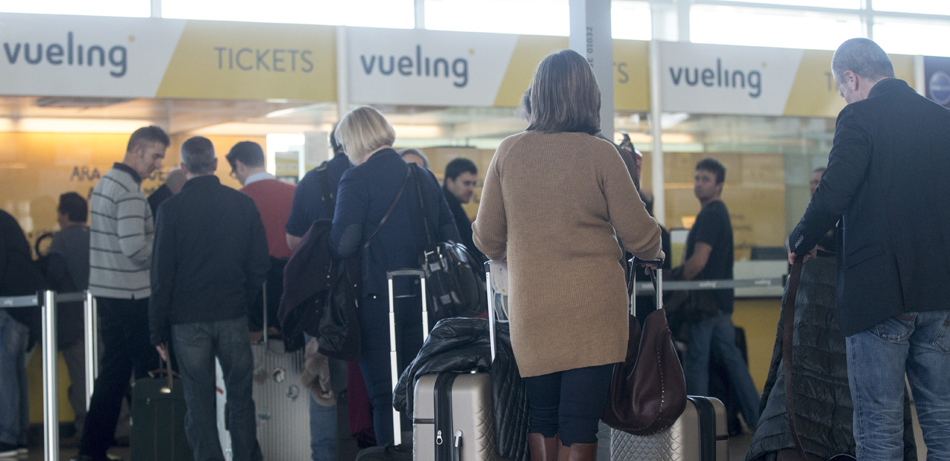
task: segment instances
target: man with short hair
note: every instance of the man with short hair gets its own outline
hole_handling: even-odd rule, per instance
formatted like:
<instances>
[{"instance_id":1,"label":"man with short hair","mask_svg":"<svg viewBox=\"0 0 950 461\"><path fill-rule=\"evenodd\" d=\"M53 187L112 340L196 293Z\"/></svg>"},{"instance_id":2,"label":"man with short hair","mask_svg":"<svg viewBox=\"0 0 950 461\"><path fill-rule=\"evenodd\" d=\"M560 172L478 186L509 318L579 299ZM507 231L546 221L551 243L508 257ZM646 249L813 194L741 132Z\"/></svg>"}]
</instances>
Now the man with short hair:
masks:
<instances>
[{"instance_id":1,"label":"man with short hair","mask_svg":"<svg viewBox=\"0 0 950 461\"><path fill-rule=\"evenodd\" d=\"M169 143L168 135L156 125L138 129L131 135L123 161L115 164L96 184L91 197L89 291L95 296L100 320L100 332L105 348L86 420L78 457L79 461L105 461L107 450L112 442L123 398L133 369L137 380L159 366L158 356L148 342L148 299L151 292L149 277L154 229L153 216L141 188L141 182L160 167Z\"/></svg>"},{"instance_id":2,"label":"man with short hair","mask_svg":"<svg viewBox=\"0 0 950 461\"><path fill-rule=\"evenodd\" d=\"M270 255L276 258L289 258L293 252L288 246L284 228L290 215L296 186L285 183L266 171L265 156L260 144L250 141L243 141L234 145L226 156L231 168L231 174L244 186L240 191L253 199L264 223Z\"/></svg>"},{"instance_id":3,"label":"man with short hair","mask_svg":"<svg viewBox=\"0 0 950 461\"><path fill-rule=\"evenodd\" d=\"M314 222L321 219L332 219L335 206L339 181L344 172L352 166L341 145L335 138L335 129L329 134L329 142L334 153L334 157L320 166L309 171L298 184L294 194L292 208L285 227L287 243L291 249L296 249L302 237ZM336 459L337 447L337 406L325 406L317 402L311 396L309 400L312 461L332 461ZM331 380L334 392L346 387L347 363L336 359L329 359ZM308 342L313 339L307 337Z\"/></svg>"},{"instance_id":4,"label":"man with short hair","mask_svg":"<svg viewBox=\"0 0 950 461\"><path fill-rule=\"evenodd\" d=\"M947 373L950 366L950 210L945 203L950 194L950 112L916 93L907 83L896 78L888 55L872 40L860 38L847 40L836 51L831 63L835 84L848 105L839 113L828 165L804 215L789 238L790 262L797 256L815 255L817 242L838 220L838 264L837 303L842 334L846 336L849 381L852 395L857 458L863 461L900 459L903 455L903 411L905 374L910 384L929 459L950 459L950 384Z\"/></svg>"},{"instance_id":5,"label":"man with short hair","mask_svg":"<svg viewBox=\"0 0 950 461\"><path fill-rule=\"evenodd\" d=\"M270 265L264 227L252 198L221 184L214 174L217 164L213 145L207 138L196 136L185 141L181 147L182 169L188 179L180 193L166 200L159 210L151 277L152 295L149 312L151 342L164 357L167 353L166 343L172 340L180 370L187 409L185 431L196 461L224 460L218 438L215 401L215 357L220 362L226 388L229 430L232 435L232 448L235 461L257 461L263 458L256 436L256 415L252 398L253 356L248 335L247 311L260 291Z\"/></svg>"},{"instance_id":6,"label":"man with short hair","mask_svg":"<svg viewBox=\"0 0 950 461\"><path fill-rule=\"evenodd\" d=\"M461 204L471 201L477 181L477 167L470 159L460 157L451 161L446 167L443 187L443 191L458 228L461 242L476 259L475 263L480 264L485 261L484 255L474 244L472 234L472 224Z\"/></svg>"},{"instance_id":7,"label":"man with short hair","mask_svg":"<svg viewBox=\"0 0 950 461\"><path fill-rule=\"evenodd\" d=\"M408 163L414 163L421 168L428 169L430 168L430 160L420 150L413 148L407 148L399 151L400 156Z\"/></svg>"},{"instance_id":8,"label":"man with short hair","mask_svg":"<svg viewBox=\"0 0 950 461\"><path fill-rule=\"evenodd\" d=\"M709 395L710 354L715 354L725 368L747 426L754 431L759 419L759 396L745 362L736 344L736 330L731 318L733 310L734 294L732 289L712 290L712 300L715 304L715 313L711 318L688 324L689 338L683 366L686 379L687 391L690 395ZM721 199L725 176L725 167L715 159L707 158L697 163L694 181L694 192L702 208L689 232L686 243L685 262L682 267L682 279L687 280L727 280L733 278L734 253L733 232L728 210Z\"/></svg>"},{"instance_id":9,"label":"man with short hair","mask_svg":"<svg viewBox=\"0 0 950 461\"><path fill-rule=\"evenodd\" d=\"M83 291L88 288L89 275L90 237L89 228L86 224L88 216L88 205L86 200L74 191L60 195L57 211L60 230L54 236L48 252L47 280L52 288L61 293L69 293ZM58 346L62 352L70 379L68 397L75 416L74 425L77 435L82 435L86 412L84 327L83 323L83 306L81 302L59 303L57 309L58 337Z\"/></svg>"}]
</instances>

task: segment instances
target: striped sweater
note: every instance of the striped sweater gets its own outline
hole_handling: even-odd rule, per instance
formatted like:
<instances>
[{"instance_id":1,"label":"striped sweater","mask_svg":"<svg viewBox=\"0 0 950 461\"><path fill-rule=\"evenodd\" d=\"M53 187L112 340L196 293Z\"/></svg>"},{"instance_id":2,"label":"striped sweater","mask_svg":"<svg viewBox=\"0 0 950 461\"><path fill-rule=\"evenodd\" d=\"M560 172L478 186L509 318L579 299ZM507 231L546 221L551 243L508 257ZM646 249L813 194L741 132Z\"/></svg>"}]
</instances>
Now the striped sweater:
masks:
<instances>
[{"instance_id":1,"label":"striped sweater","mask_svg":"<svg viewBox=\"0 0 950 461\"><path fill-rule=\"evenodd\" d=\"M124 299L145 299L151 294L149 272L154 232L153 216L140 186L141 179L131 168L117 162L98 182L93 191L90 206L90 261L89 290L96 296Z\"/></svg>"}]
</instances>

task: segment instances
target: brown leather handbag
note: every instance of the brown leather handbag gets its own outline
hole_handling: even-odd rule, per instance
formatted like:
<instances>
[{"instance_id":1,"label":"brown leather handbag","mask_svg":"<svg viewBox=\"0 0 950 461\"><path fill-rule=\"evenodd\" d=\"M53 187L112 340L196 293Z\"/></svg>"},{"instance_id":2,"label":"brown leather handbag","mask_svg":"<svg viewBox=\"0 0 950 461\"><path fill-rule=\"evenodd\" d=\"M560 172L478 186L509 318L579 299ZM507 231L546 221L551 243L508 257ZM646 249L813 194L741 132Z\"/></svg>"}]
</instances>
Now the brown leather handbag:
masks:
<instances>
[{"instance_id":1,"label":"brown leather handbag","mask_svg":"<svg viewBox=\"0 0 950 461\"><path fill-rule=\"evenodd\" d=\"M687 402L684 373L672 341L672 337L662 305L662 290L661 281L658 277L660 270L648 269L656 291L657 309L646 317L642 330L635 315L635 305L634 274L638 263L634 260L628 283L628 290L631 299L629 321L629 336L626 360L615 366L607 404L602 417L603 421L613 428L638 436L654 434L671 427L684 410Z\"/></svg>"}]
</instances>

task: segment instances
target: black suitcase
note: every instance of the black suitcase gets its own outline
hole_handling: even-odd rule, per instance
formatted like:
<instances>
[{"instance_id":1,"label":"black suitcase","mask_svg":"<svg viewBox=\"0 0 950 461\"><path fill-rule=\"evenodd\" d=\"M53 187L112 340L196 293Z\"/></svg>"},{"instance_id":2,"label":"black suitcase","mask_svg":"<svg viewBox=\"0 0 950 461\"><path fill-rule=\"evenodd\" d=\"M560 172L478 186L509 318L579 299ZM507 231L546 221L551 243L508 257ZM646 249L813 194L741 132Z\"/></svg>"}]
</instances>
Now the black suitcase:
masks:
<instances>
[{"instance_id":1,"label":"black suitcase","mask_svg":"<svg viewBox=\"0 0 950 461\"><path fill-rule=\"evenodd\" d=\"M130 461L193 461L193 455L186 438L184 426L186 407L181 380L177 378L157 377L159 373L152 372L152 378L137 379L132 389L133 404L132 409L132 422L130 438ZM167 371L163 370L160 374L164 375Z\"/></svg>"}]
</instances>

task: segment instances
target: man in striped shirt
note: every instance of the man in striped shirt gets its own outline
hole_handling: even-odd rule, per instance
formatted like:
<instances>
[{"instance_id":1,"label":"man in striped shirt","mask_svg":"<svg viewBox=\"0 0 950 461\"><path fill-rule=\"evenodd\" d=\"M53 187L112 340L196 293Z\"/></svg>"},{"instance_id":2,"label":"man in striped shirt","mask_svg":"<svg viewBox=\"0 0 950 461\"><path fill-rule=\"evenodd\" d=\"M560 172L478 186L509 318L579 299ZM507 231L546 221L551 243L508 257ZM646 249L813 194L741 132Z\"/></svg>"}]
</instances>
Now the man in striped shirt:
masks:
<instances>
[{"instance_id":1,"label":"man in striped shirt","mask_svg":"<svg viewBox=\"0 0 950 461\"><path fill-rule=\"evenodd\" d=\"M149 341L148 307L150 292L150 273L154 228L153 216L141 187L141 181L160 167L169 143L168 135L156 125L138 129L131 135L123 161L115 164L97 183L91 196L89 290L96 298L100 322L100 332L105 347L88 412L77 461L105 461L107 451L112 442L123 398L132 370L138 379L159 366L158 354Z\"/></svg>"}]
</instances>

